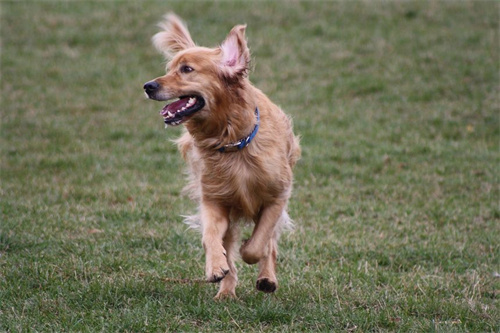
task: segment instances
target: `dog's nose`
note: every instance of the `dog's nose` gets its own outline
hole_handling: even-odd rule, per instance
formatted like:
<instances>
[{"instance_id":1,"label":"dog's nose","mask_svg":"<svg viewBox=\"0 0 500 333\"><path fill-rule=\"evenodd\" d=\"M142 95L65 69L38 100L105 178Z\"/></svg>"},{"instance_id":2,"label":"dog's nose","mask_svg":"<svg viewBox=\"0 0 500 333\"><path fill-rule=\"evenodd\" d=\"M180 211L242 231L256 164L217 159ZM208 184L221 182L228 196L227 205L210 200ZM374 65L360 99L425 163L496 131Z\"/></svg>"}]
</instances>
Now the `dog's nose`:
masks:
<instances>
[{"instance_id":1,"label":"dog's nose","mask_svg":"<svg viewBox=\"0 0 500 333\"><path fill-rule=\"evenodd\" d=\"M143 87L147 94L148 93L154 92L159 89L160 85L155 81L150 81L146 83L145 83Z\"/></svg>"}]
</instances>

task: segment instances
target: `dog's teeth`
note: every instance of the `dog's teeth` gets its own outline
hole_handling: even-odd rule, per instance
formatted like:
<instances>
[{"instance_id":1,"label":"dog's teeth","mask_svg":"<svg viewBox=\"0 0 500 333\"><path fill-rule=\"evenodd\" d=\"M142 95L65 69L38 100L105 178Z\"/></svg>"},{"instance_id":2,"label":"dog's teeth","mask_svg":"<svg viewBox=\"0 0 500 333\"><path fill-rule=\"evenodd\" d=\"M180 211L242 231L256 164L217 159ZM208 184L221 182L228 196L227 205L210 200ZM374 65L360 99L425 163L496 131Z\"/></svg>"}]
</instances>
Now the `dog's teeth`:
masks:
<instances>
[{"instance_id":1,"label":"dog's teeth","mask_svg":"<svg viewBox=\"0 0 500 333\"><path fill-rule=\"evenodd\" d=\"M168 117L170 118L174 116L174 113L173 113L169 111L168 113Z\"/></svg>"}]
</instances>

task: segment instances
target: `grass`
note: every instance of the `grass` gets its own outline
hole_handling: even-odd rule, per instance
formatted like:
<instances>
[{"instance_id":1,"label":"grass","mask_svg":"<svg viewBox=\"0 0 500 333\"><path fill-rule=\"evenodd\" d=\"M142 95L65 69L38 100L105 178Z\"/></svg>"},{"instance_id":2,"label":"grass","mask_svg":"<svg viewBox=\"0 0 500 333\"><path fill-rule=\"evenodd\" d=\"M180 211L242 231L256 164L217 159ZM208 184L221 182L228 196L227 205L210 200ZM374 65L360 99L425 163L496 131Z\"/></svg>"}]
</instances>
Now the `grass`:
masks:
<instances>
[{"instance_id":1,"label":"grass","mask_svg":"<svg viewBox=\"0 0 500 333\"><path fill-rule=\"evenodd\" d=\"M171 2L99 2L21 1L1 3L1 124L0 331L118 331L122 332L191 331L329 331L358 332L377 331L500 332L499 292L500 288L499 129L499 3L483 1L441 2ZM297 166L290 212L296 222L296 231L281 238L278 274L280 288L272 297L255 292L256 267L239 262L240 280L237 300L212 301L218 286L202 283L204 259L198 233L187 231L180 215L192 212L195 206L179 194L184 183L181 172L183 164L171 140L179 135L180 129L163 130L158 104L144 99L141 84L163 73L163 61L149 43L157 22L167 10L174 10L187 20L194 39L203 45L217 45L234 24L245 22L254 60L251 80L294 117L295 131L302 136L303 157Z\"/></svg>"}]
</instances>

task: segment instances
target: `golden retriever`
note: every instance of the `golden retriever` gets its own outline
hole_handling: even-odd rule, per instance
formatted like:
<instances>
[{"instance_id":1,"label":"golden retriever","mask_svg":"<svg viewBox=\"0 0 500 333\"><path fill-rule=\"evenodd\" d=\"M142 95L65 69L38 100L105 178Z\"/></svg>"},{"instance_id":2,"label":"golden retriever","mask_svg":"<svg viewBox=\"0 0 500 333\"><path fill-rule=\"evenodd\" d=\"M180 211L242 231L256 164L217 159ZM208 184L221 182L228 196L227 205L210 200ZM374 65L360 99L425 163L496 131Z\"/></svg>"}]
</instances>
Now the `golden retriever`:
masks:
<instances>
[{"instance_id":1,"label":"golden retriever","mask_svg":"<svg viewBox=\"0 0 500 333\"><path fill-rule=\"evenodd\" d=\"M189 174L189 183L186 189L190 195L199 205L199 214L190 218L191 222L196 220L200 227L206 258L206 279L210 282L221 282L216 298L236 296L237 272L234 262L236 256L240 221L253 221L255 225L251 237L243 243L239 251L243 260L250 265L258 263L259 271L256 286L258 290L269 293L274 292L278 285L276 275L277 242L282 229L292 224L287 212L287 205L292 189L292 169L300 156L299 139L293 134L291 121L279 107L271 102L267 96L252 85L248 78L250 53L245 36L246 25L236 25L219 47L208 48L195 45L184 23L171 12L160 25L163 30L152 37L153 45L169 59L166 74L146 83L143 88L150 99L170 102L161 111L165 124L174 126L184 124L186 131L177 141L180 152L188 164Z\"/></svg>"}]
</instances>

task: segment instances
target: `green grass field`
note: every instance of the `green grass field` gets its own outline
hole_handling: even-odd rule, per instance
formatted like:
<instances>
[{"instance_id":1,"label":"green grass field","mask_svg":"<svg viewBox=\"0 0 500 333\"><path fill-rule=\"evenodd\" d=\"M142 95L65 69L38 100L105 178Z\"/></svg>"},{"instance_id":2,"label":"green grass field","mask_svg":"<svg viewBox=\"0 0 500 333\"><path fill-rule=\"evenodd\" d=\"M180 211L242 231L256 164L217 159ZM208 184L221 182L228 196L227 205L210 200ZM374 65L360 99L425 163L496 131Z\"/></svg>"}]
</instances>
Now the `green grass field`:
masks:
<instances>
[{"instance_id":1,"label":"green grass field","mask_svg":"<svg viewBox=\"0 0 500 333\"><path fill-rule=\"evenodd\" d=\"M295 331L374 332L500 332L500 240L499 3L491 1L372 2L366 1L342 2L257 2L1 1L1 67L0 332L113 332L210 331L278 332ZM238 300L212 301L218 286L200 282L204 274L204 256L199 235L183 224L181 215L192 213L196 207L180 193L184 183L182 160L170 140L182 133L178 127L165 130L158 112L164 104L144 99L142 83L164 73L164 61L149 43L160 17L172 9L187 21L193 37L201 45L216 46L234 24L245 23L253 59L251 80L294 118L295 132L302 137L303 158L297 165L290 211L297 228L281 238L278 274L280 287L274 295L265 295L254 290L257 268L239 261Z\"/></svg>"}]
</instances>

